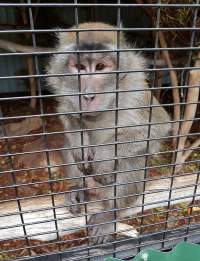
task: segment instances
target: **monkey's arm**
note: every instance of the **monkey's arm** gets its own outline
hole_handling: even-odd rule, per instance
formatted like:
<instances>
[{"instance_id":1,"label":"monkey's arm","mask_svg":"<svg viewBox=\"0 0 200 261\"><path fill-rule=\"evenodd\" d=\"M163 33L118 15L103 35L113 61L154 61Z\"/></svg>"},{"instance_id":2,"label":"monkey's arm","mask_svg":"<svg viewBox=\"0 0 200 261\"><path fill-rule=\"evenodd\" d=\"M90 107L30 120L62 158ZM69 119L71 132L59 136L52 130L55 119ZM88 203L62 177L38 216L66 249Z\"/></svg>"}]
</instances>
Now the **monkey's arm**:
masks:
<instances>
[{"instance_id":1,"label":"monkey's arm","mask_svg":"<svg viewBox=\"0 0 200 261\"><path fill-rule=\"evenodd\" d=\"M92 157L92 152L89 148L85 148L82 152L81 145L89 146L89 137L87 132L83 132L83 141L81 137L81 133L78 130L80 129L79 124L76 119L63 118L63 122L67 131L65 138L65 142L67 149L62 151L64 162L66 165L64 168L66 177L70 178L69 183L69 193L66 194L66 198L67 204L71 204L69 208L72 213L76 214L81 212L81 207L80 203L84 201L84 192L83 188L84 188L83 178L83 173L89 172L90 166L87 162ZM87 161L81 164L83 161Z\"/></svg>"},{"instance_id":2,"label":"monkey's arm","mask_svg":"<svg viewBox=\"0 0 200 261\"><path fill-rule=\"evenodd\" d=\"M134 143L125 143L133 140L134 134L135 133L127 133L124 135L119 135L118 137L118 141L123 143L124 144L119 144L118 143L116 151L115 148L114 142L113 140L113 145L109 145L101 146L95 148L94 159L94 161L92 165L92 173L95 175L94 178L96 181L104 185L110 184L114 182L114 176L113 172L115 171L115 165L117 162L117 165L121 167L121 162L127 161L127 162L131 161L131 157L138 154L139 150L141 155L141 151L145 146L144 141L142 145L137 144L136 147ZM112 143L110 140L106 142L104 143ZM91 173L87 173L85 174L89 174ZM128 157L127 159L125 158Z\"/></svg>"},{"instance_id":3,"label":"monkey's arm","mask_svg":"<svg viewBox=\"0 0 200 261\"><path fill-rule=\"evenodd\" d=\"M148 123L144 126L125 128L121 129L118 134L117 141L117 148L115 148L115 145L103 146L95 148L94 163L94 173L97 173L97 176L93 177L102 184L108 184L113 182L114 180L113 174L108 175L101 175L101 173L106 173L113 172L115 164L115 159L117 159L117 163L120 169L126 168L136 168L137 170L137 165L141 165L138 163L146 156L141 156L142 154L155 152L159 151L160 144L160 140L157 138L165 137L170 128L168 123L161 125L152 125L149 133L148 127L149 129ZM159 122L166 121L166 119L158 119L153 115L154 121ZM168 121L168 116L165 112L165 115ZM105 143L111 143L110 140ZM149 141L149 146L148 145Z\"/></svg>"},{"instance_id":4,"label":"monkey's arm","mask_svg":"<svg viewBox=\"0 0 200 261\"><path fill-rule=\"evenodd\" d=\"M63 118L62 121L63 121L65 125L65 129L68 131L65 136L66 138L66 143L71 152L72 155L75 163L77 163L77 166L81 172L90 172L90 163L87 162L93 159L93 153L92 148L88 147L90 144L88 132L84 131L81 133L79 120L72 117L68 118Z\"/></svg>"}]
</instances>

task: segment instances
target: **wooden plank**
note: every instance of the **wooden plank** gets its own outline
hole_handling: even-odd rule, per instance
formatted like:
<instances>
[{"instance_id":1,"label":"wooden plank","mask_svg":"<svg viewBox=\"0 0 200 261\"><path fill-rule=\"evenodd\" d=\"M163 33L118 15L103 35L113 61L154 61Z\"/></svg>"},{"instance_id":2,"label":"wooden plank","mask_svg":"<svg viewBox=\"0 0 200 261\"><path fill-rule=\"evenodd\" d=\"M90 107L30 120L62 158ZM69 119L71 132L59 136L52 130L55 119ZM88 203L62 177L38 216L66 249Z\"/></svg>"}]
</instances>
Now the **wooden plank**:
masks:
<instances>
[{"instance_id":1,"label":"wooden plank","mask_svg":"<svg viewBox=\"0 0 200 261\"><path fill-rule=\"evenodd\" d=\"M46 196L44 197L24 200L20 200L23 214L22 215L24 220L26 232L29 238L47 241L56 239L56 229L53 210L52 207L52 201L50 196ZM18 237L23 237L24 233L22 224L16 200L11 202L3 203L0 204L0 240L12 239ZM85 226L85 220L84 216L74 217L67 209L64 205L64 195L55 195L55 210L59 233L60 236L74 232L76 232ZM162 207L167 205L170 191L171 178L166 178L168 179L156 180L147 182L145 200L145 210L157 207ZM175 204L183 202L190 202L193 196L197 177L197 174L191 174L186 176L182 176L174 178L172 194L171 195L171 204ZM118 222L117 227L118 232L130 229L129 231L125 231L124 234L131 237L137 237L137 232L132 227ZM125 211L124 215L130 216L135 214L141 212L141 207L142 197L139 197L135 208ZM88 204L88 213L93 213L101 209L95 204ZM200 187L198 182L196 194L200 196ZM200 197L196 195L195 199L199 199Z\"/></svg>"}]
</instances>

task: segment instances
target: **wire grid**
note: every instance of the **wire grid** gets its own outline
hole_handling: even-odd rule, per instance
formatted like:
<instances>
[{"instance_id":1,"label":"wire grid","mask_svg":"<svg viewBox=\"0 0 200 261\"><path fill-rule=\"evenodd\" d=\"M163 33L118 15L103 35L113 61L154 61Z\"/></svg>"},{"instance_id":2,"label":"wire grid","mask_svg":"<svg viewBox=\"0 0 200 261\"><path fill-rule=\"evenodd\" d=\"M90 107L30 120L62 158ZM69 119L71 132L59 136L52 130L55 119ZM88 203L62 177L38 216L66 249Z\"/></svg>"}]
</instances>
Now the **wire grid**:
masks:
<instances>
[{"instance_id":1,"label":"wire grid","mask_svg":"<svg viewBox=\"0 0 200 261\"><path fill-rule=\"evenodd\" d=\"M6 153L0 154L1 158L9 159L9 169L0 169L0 175L12 175L12 184L0 184L0 190L15 189L15 198L5 198L0 201L1 208L6 208L6 204L11 204L17 202L17 208L9 211L1 212L0 217L10 219L18 214L21 219L17 222L0 226L0 232L8 231L13 229L22 228L24 234L13 234L0 240L0 244L6 242L18 240L24 240L24 244L1 250L0 253L5 259L22 260L39 257L55 257L59 259L74 260L102 260L105 255L119 257L122 252L124 257L130 258L145 247L156 247L162 250L168 249L178 242L183 240L200 243L200 233L198 223L192 223L192 218L200 216L193 209L198 207L199 194L198 189L199 179L199 158L191 159L183 163L176 163L177 153L181 151L187 152L190 148L178 148L178 140L184 136L180 132L174 137L171 133L166 137L161 138L165 143L168 139L177 138L175 149L168 148L163 151L153 153L149 152L150 141L161 139L159 138L151 138L151 126L165 124L167 122L151 122L152 114L152 109L162 105L153 105L153 91L171 90L176 87L182 95L180 103L164 102L162 106L172 108L176 105L180 105L182 109L181 119L177 120L170 120L171 124L185 122L183 118L185 105L193 104L186 101L189 73L191 69L198 70L200 67L193 67L192 58L193 51L199 51L199 47L195 46L195 37L199 29L196 25L200 5L198 0L191 4L166 4L159 0L149 4L123 3L119 0L115 3L80 3L75 0L70 3L33 3L29 0L25 3L0 3L0 7L9 8L16 8L23 7L28 10L29 29L12 29L0 30L0 34L4 35L17 33L22 34L30 34L32 41L31 45L36 48L36 35L42 33L63 32L72 31L76 32L76 43L79 47L79 33L88 30L78 28L79 22L79 9L84 8L94 8L106 7L110 9L117 8L116 23L117 28L102 30L97 31L117 31L117 50L100 50L100 52L115 52L117 59L116 70L112 72L116 77L116 88L114 92L116 96L115 109L97 110L98 112L115 111L115 126L92 129L84 128L82 114L90 111L82 111L81 100L82 93L80 86L81 75L106 74L105 72L85 73L78 71L79 91L73 95L79 97L79 112L61 112L46 113L44 107L44 99L72 96L71 92L61 95L42 93L42 80L48 77L63 76L75 76L69 73L50 75L41 71L39 65L39 58L50 54L67 54L71 51L59 52L54 50L44 51L11 52L2 52L0 56L11 57L16 56L20 58L33 56L34 70L33 75L6 75L0 76L0 80L35 79L37 84L37 95L30 97L29 95L5 96L0 97L0 117L2 134L0 138L6 145ZM93 186L91 189L87 187L83 176L84 187L78 190L85 192L100 188L114 189L114 195L109 199L114 201L114 209L104 210L103 212L115 212L113 222L116 231L116 221L131 221L133 217L117 218L116 210L140 208L140 213L136 216L140 220L139 237L135 240L125 237L114 237L114 241L98 245L89 245L90 238L88 232L88 206L92 203L103 203L107 199L85 200L84 205L84 212L77 216L85 218L85 224L86 234L73 238L59 236L67 233L77 231L77 229L60 227L60 222L68 220L64 215L60 216L57 211L67 207L66 203L56 204L56 197L65 195L68 191L55 191L52 185L56 182L69 182L80 177L60 177L53 180L52 169L57 167L74 166L78 164L73 162L65 163L51 163L50 156L51 152L69 151L78 147L69 147L51 148L48 144L48 138L58 135L80 132L81 140L82 159L80 163L84 163L84 149L89 147L93 148L115 145L115 153L111 158L93 161L100 162L115 161L115 167L112 172L91 174L90 177L113 174L115 178L114 184ZM139 70L119 70L120 53L133 50L132 48L126 49L121 48L119 42L120 32L155 32L155 43L153 48L133 48L137 51L154 52L153 61L153 67L142 70L146 73L152 74L152 84L151 89L144 89L145 92L150 92L152 102L147 106L133 107L129 108L125 107L121 108L118 103L118 95L129 90L119 90L119 74L139 72ZM45 7L73 8L75 29L48 29L44 28L38 29L33 17L34 8L45 10ZM121 28L121 8L139 8L156 8L156 22L155 27L139 27ZM193 8L193 19L191 27L169 27L165 28L160 26L162 8ZM15 120L34 119L40 118L42 122L42 130L38 133L18 135L7 135L6 130L6 124ZM76 114L80 116L80 130L49 131L46 127L46 119L57 116ZM192 32L189 46L159 48L158 34L158 33L171 31ZM179 66L158 68L156 64L158 51L173 51L188 51L188 60L184 67ZM4 115L4 102L28 101L31 98L35 98L39 107L39 113L26 114L11 116ZM118 124L118 112L125 110L149 109L149 124L122 126ZM183 165L197 164L198 168L192 172L196 177L192 184L180 185L178 189L185 189L190 188L192 195L180 195L175 201L173 194L177 189L174 185L174 178L181 177L186 180L191 174L191 170L176 174L174 169L179 165ZM107 130L115 130L115 137L114 142L94 145L84 145L82 133L87 132ZM42 149L34 149L30 151L12 152L10 142L14 139L27 138L42 138L45 145ZM46 162L45 166L15 168L12 157L39 154L45 152ZM168 72L172 69L183 74L179 86L155 87L156 72ZM118 141L118 130L129 127L142 127L148 125L148 137L142 140L136 140ZM124 157L118 155L118 145L125 144L135 144L144 140L147 144L146 151L142 154ZM16 175L29 171L42 171L48 169L48 179L43 181L32 181L19 184L16 179ZM190 200L190 210L187 216L173 218L173 222L180 222L184 221L184 225L177 227L170 228L170 214L174 211L180 211L181 207L178 205L172 206L177 199L183 202ZM170 195L164 199L155 198L158 191L146 191L147 182L154 181L160 182L170 180L170 187L162 190ZM140 183L141 181L143 185L143 192L139 194L135 193L131 195L120 197L116 195L117 187L121 185ZM142 157L146 158L144 167L125 170L119 170L117 163L119 159L133 159ZM117 183L116 176L138 170L144 170L144 179L132 182ZM168 206L157 210L157 215L164 215L165 219L148 224L143 221L152 214L145 211L145 207L158 204ZM43 185L49 184L49 191L41 194L24 196L19 194L19 189L35 185ZM142 197L141 203L134 206L117 209L117 200L132 196L138 196ZM165 155L173 152L173 161L169 163L151 166L149 164L149 156ZM53 215L49 216L46 220L37 221L24 219L26 214L38 215L42 211L52 211ZM170 166L171 170L168 176L150 177L146 174L150 171L159 170ZM47 223L52 223L50 231L40 232L34 232L33 226L43 226ZM49 236L54 233L54 240L39 241L35 244L30 240L37 239L41 236ZM162 229L144 234L143 231L149 227L163 224ZM24 202L32 202L39 199L37 208L24 208ZM149 194L154 194L155 202L144 203ZM50 205L39 205L46 197L50 197ZM200 135L199 131L186 135L191 138ZM85 52L77 49L76 53L80 64L80 54ZM16 251L25 251L23 255L15 256ZM200 118L186 120L199 123ZM63 244L68 244L72 247L63 248ZM31 234L26 231L32 226ZM142 89L134 89L134 92L140 92ZM113 92L104 91L99 93L104 94ZM95 53L96 51L90 50L86 53ZM41 251L42 248L48 248L48 251ZM79 244L80 240L85 240L83 244ZM89 27L88 31L97 30ZM100 250L106 246L108 250ZM200 86L196 85L189 88L195 88ZM199 105L199 101L194 104Z\"/></svg>"}]
</instances>

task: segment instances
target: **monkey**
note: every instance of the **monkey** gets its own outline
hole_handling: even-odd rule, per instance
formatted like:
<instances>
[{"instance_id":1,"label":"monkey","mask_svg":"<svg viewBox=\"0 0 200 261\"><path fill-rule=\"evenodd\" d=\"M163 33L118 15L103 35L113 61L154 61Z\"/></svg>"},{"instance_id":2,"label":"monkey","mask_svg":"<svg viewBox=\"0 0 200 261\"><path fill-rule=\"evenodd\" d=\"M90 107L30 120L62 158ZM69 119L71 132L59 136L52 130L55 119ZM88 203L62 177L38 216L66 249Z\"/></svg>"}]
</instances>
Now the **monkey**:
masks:
<instances>
[{"instance_id":1,"label":"monkey","mask_svg":"<svg viewBox=\"0 0 200 261\"><path fill-rule=\"evenodd\" d=\"M57 111L62 114L60 117L66 130L65 139L65 145L72 150L63 151L64 162L74 164L66 164L66 176L72 178L77 178L71 180L71 191L68 197L71 212L77 215L81 210L79 203L84 202L84 185L84 179L90 176L99 184L106 187L102 190L97 190L96 199L103 200L98 202L104 211L100 213L92 214L88 222L90 226L88 230L92 244L100 244L112 240L114 231L113 223L116 217L123 217L126 213L125 208L134 206L138 197L143 191L143 183L145 175L145 153L154 153L160 150L160 139L168 134L171 128L169 115L150 92L147 82L146 65L144 57L135 51L126 40L123 32L118 33L115 27L109 24L88 22L80 24L77 29L81 30L78 35L72 30L59 33L56 51L66 53L57 53L50 58L46 72L54 77L48 77L47 82L52 91L57 95L58 105ZM116 54L117 40L121 49L133 49ZM118 98L118 105L116 101L116 94ZM117 112L116 118L116 108L120 108ZM114 208L117 208L114 216ZM117 71L121 72L116 76ZM78 55L76 51L81 51ZM80 148L83 144L84 149Z\"/></svg>"}]
</instances>

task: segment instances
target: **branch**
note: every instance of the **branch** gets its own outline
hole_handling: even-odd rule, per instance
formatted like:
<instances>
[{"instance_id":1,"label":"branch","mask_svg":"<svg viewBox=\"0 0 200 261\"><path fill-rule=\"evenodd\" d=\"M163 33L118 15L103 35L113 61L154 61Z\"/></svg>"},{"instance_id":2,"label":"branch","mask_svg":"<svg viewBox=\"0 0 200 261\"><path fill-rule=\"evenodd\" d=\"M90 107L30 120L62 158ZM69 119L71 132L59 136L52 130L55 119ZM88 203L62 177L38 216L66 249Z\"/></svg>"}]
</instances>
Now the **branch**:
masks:
<instances>
[{"instance_id":1,"label":"branch","mask_svg":"<svg viewBox=\"0 0 200 261\"><path fill-rule=\"evenodd\" d=\"M174 119L172 120L176 121L174 124L173 122L173 127L172 132L174 137L175 136L177 136L179 128L179 124L181 124L178 122L180 119L180 99L179 90L178 88L174 88L172 89L173 101L175 104L178 103L177 105L174 105ZM173 68L173 64L172 64L170 56L168 51L166 50L164 50L161 52L164 59L165 60L168 67L169 68ZM169 73L171 81L172 86L178 86L178 78L176 73L174 70L170 70ZM159 32L159 38L160 46L163 48L167 48L167 45L163 32ZM174 145L176 144L176 140L177 138L176 137L173 139L173 143Z\"/></svg>"},{"instance_id":2,"label":"branch","mask_svg":"<svg viewBox=\"0 0 200 261\"><path fill-rule=\"evenodd\" d=\"M52 50L54 49L46 48L34 48L30 46L23 45L14 43L10 41L0 39L0 49L1 49L12 52L28 52L32 53L37 52L43 52ZM28 56L26 57L28 73L31 75L34 71L33 66L33 60L32 56ZM36 88L37 88L36 84L36 80L33 78L29 78L29 82L30 86L31 96L35 96L36 94ZM36 99L34 98L32 98L30 104L31 108L35 109L36 105Z\"/></svg>"},{"instance_id":3,"label":"branch","mask_svg":"<svg viewBox=\"0 0 200 261\"><path fill-rule=\"evenodd\" d=\"M186 101L186 105L182 125L181 123L180 134L182 137L179 138L178 146L178 150L183 150L185 147L186 140L192 126L193 122L192 120L195 118L197 107L197 103L199 98L199 94L200 74L200 70L190 70L188 89ZM184 153L181 151L177 153L176 163L181 163L185 161L189 156L191 154L191 150L188 151ZM200 67L200 52L196 61L194 65L194 67ZM198 146L198 139L197 142L195 141L192 146L191 149L195 144L195 147L197 143ZM190 86L198 86L195 88L190 88ZM181 168L179 166L176 170L176 171Z\"/></svg>"},{"instance_id":4,"label":"branch","mask_svg":"<svg viewBox=\"0 0 200 261\"><path fill-rule=\"evenodd\" d=\"M22 52L20 53L27 52L51 52L55 50L54 48L38 47L35 48L31 46L19 44L15 43L11 41L5 40L0 39L0 49L12 52ZM161 68L166 66L167 65L165 60L163 59L157 59L156 62L156 66ZM155 65L155 63L153 59L146 58L147 62L150 66ZM176 60L174 64L177 65L181 64L182 62L182 57L181 57L177 60Z\"/></svg>"},{"instance_id":5,"label":"branch","mask_svg":"<svg viewBox=\"0 0 200 261\"><path fill-rule=\"evenodd\" d=\"M172 91L173 99L174 103L178 103L178 104L174 106L174 121L172 131L173 136L176 136L177 136L179 127L180 113L180 100L179 89L177 88L173 88ZM171 60L170 55L168 50L161 50L161 53L168 67L169 68L173 68L173 65ZM175 70L170 70L169 73L171 81L171 85L175 87L176 86L178 86L178 78ZM166 48L168 47L163 32L159 31L158 34L159 41L161 48ZM145 8L145 10L151 21L153 26L155 26L155 13L153 14L151 9ZM145 2L141 0L137 0L138 5L139 4L143 4ZM173 139L173 143L175 147L177 137L176 139L176 137Z\"/></svg>"},{"instance_id":6,"label":"branch","mask_svg":"<svg viewBox=\"0 0 200 261\"><path fill-rule=\"evenodd\" d=\"M188 149L185 153L183 153L182 157L181 162L185 162L192 152L200 146L200 138L198 138L198 139L193 142L193 144L189 147L189 151Z\"/></svg>"},{"instance_id":7,"label":"branch","mask_svg":"<svg viewBox=\"0 0 200 261\"><path fill-rule=\"evenodd\" d=\"M47 48L39 47L35 48L31 46L23 45L19 44L9 41L0 39L0 49L1 49L12 52L34 52L32 53L37 52L46 52L54 50L51 48Z\"/></svg>"}]
</instances>

